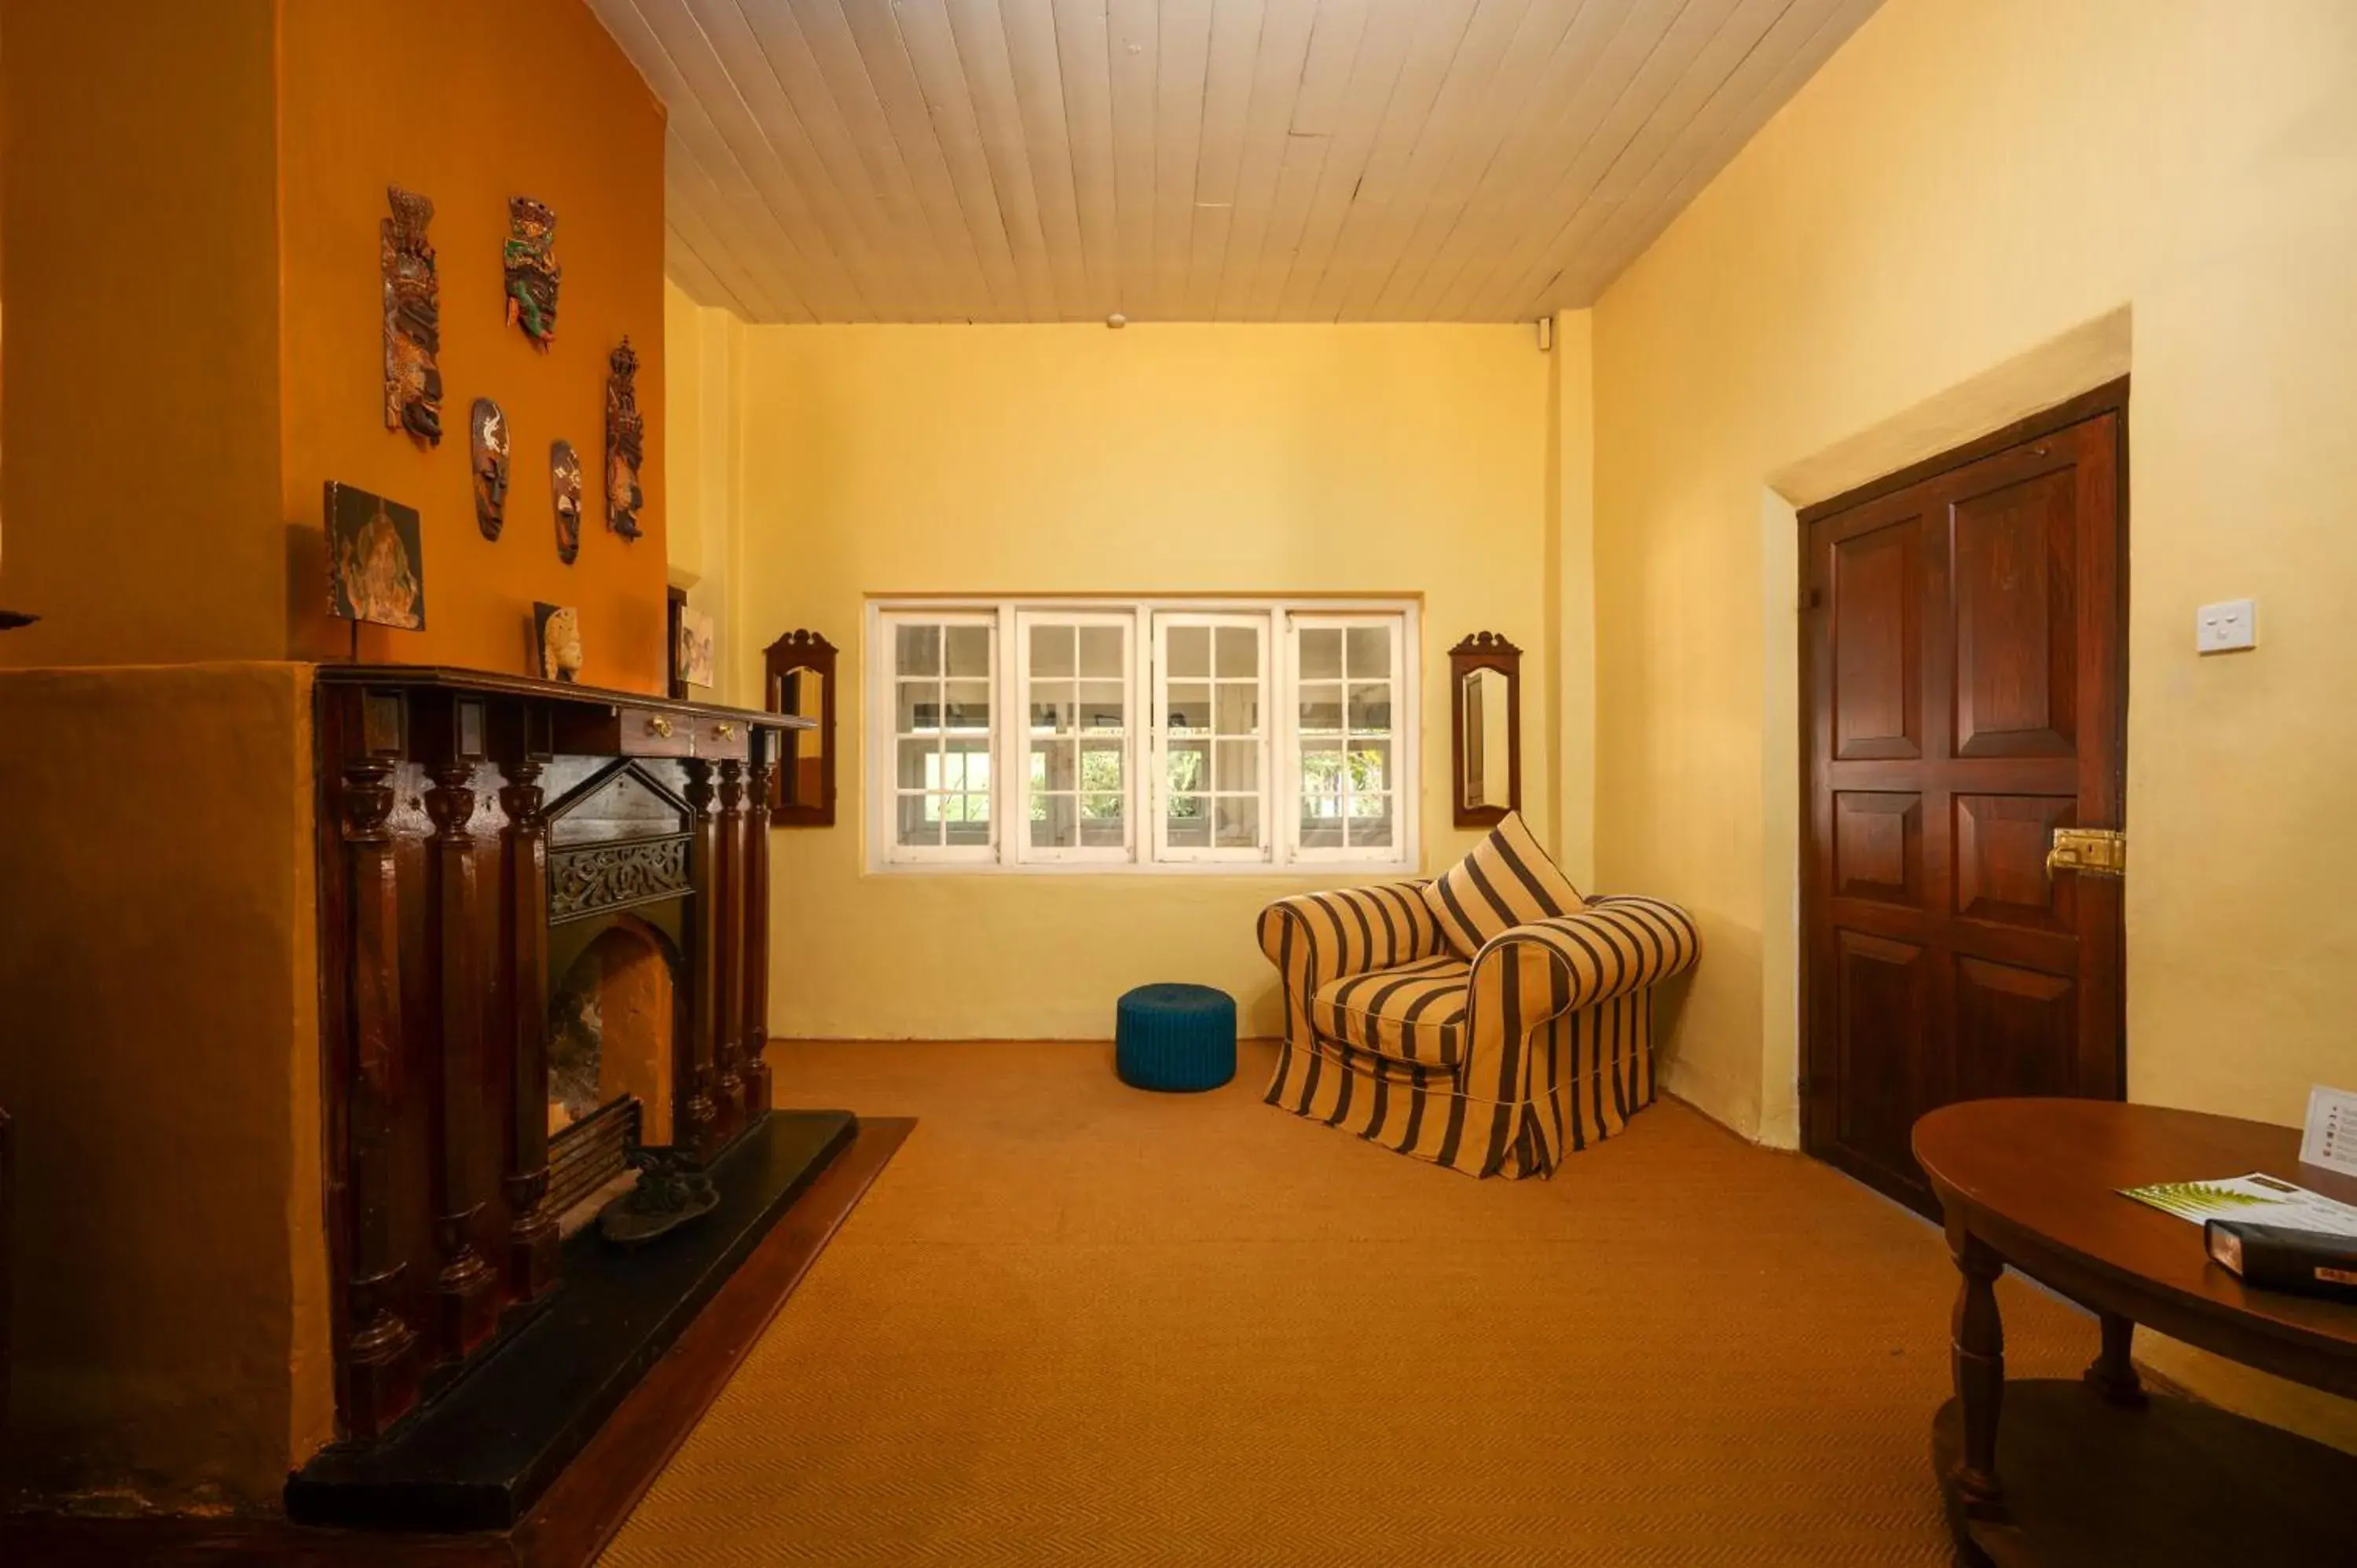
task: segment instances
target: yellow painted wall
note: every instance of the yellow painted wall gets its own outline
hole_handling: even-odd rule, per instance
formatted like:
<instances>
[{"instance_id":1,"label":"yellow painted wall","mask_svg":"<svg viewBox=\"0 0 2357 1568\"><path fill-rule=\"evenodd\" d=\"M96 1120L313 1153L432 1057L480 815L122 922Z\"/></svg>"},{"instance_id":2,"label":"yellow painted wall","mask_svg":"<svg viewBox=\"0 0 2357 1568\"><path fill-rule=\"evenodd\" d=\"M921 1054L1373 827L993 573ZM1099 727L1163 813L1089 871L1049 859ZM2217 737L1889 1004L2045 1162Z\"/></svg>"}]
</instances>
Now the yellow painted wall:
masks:
<instances>
[{"instance_id":1,"label":"yellow painted wall","mask_svg":"<svg viewBox=\"0 0 2357 1568\"><path fill-rule=\"evenodd\" d=\"M734 647L739 514L738 467L741 429L737 414L738 344L744 328L728 310L700 306L675 285L665 283L666 476L670 585L688 591L690 607L713 618L716 649ZM718 658L714 688L690 693L703 700L759 707L761 691L758 662L750 683L740 686L739 661ZM776 634L771 631L753 645L756 651Z\"/></svg>"},{"instance_id":2,"label":"yellow painted wall","mask_svg":"<svg viewBox=\"0 0 2357 1568\"><path fill-rule=\"evenodd\" d=\"M170 1506L273 1504L288 1469L332 1434L332 1391L322 1202L308 666L278 663L0 671L0 728L42 744L0 746L0 790L11 828L0 836L0 888L38 891L37 905L10 910L0 949L0 1096L18 1135L15 1455L21 1479L46 1491L101 1490Z\"/></svg>"},{"instance_id":3,"label":"yellow painted wall","mask_svg":"<svg viewBox=\"0 0 2357 1568\"><path fill-rule=\"evenodd\" d=\"M1527 327L1044 326L746 328L742 338L740 636L726 647L743 681L758 678L759 646L786 628L807 624L845 648L843 815L834 831L780 831L774 837L772 1034L831 1036L1106 1037L1119 992L1141 982L1177 978L1224 986L1247 1005L1247 1029L1276 1028L1275 977L1253 941L1254 914L1269 898L1335 880L1313 876L868 875L864 869L860 759L863 604L871 593L1423 593L1423 854L1427 866L1447 865L1470 838L1448 826L1446 648L1469 631L1495 628L1524 646L1525 798L1539 832L1553 834L1555 790L1538 737L1554 705L1538 650L1544 631L1550 365Z\"/></svg>"},{"instance_id":4,"label":"yellow painted wall","mask_svg":"<svg viewBox=\"0 0 2357 1568\"><path fill-rule=\"evenodd\" d=\"M2357 839L2340 827L2357 761L2357 659L2347 607L2357 598L2357 9L2336 0L2230 5L2194 0L1890 0L1725 170L1596 308L1598 853L1603 880L1684 900L1702 917L1706 953L1684 1016L1670 1084L1737 1128L1789 1141L1792 1122L1792 788L1795 772L1790 515L1770 483L1999 368L2090 323L2132 323L2127 1062L2131 1098L2296 1123L2312 1080L2357 1084L2350 983L2357 967ZM2194 657L2194 607L2244 594L2258 598L2261 647L2251 655ZM1889 467L1975 433L1930 420ZM2039 403L2080 388L2029 380Z\"/></svg>"},{"instance_id":5,"label":"yellow painted wall","mask_svg":"<svg viewBox=\"0 0 2357 1568\"><path fill-rule=\"evenodd\" d=\"M575 605L582 617L585 682L653 693L665 689L662 110L628 59L581 0L282 0L279 66L285 417L282 518L300 545L317 542L323 483L339 478L405 501L420 510L428 614L422 632L362 628L362 658L525 672L533 601ZM432 197L440 287L444 440L430 451L383 425L378 231L390 182ZM557 213L556 254L564 270L554 344L544 354L505 321L501 249L511 195L541 199ZM639 356L638 399L647 422L640 540L630 543L606 527L602 487L607 356L627 333ZM474 398L489 395L508 413L512 446L511 483L502 538L484 541L473 514L467 425ZM289 614L298 657L342 657L350 629L325 616L319 552L300 553ZM556 554L547 450L563 437L580 454L587 488L580 555L569 567Z\"/></svg>"}]
</instances>

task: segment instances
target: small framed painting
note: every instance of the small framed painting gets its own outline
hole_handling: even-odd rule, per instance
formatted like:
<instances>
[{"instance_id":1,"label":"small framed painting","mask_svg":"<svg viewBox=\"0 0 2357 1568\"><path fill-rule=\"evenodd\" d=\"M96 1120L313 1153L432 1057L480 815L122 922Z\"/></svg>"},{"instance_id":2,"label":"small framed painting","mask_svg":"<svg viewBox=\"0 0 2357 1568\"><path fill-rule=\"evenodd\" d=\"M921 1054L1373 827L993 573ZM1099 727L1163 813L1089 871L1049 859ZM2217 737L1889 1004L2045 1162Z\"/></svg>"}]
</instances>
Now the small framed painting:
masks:
<instances>
[{"instance_id":1,"label":"small framed painting","mask_svg":"<svg viewBox=\"0 0 2357 1568\"><path fill-rule=\"evenodd\" d=\"M416 510L350 486L330 481L326 487L326 513L328 610L337 618L406 629L424 629L425 616L419 518Z\"/></svg>"},{"instance_id":2,"label":"small framed painting","mask_svg":"<svg viewBox=\"0 0 2357 1568\"><path fill-rule=\"evenodd\" d=\"M680 679L686 683L709 689L715 684L716 649L712 617L708 614L683 607L678 615L678 646L676 657Z\"/></svg>"}]
</instances>

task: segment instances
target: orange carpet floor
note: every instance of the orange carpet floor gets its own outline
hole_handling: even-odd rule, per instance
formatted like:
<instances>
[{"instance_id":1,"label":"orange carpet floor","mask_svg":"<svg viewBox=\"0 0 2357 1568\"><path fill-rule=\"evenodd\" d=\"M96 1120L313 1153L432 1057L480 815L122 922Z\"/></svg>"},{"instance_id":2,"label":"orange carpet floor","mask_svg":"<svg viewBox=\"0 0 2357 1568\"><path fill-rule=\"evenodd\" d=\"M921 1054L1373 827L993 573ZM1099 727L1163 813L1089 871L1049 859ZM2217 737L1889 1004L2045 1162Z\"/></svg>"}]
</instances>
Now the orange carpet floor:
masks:
<instances>
[{"instance_id":1,"label":"orange carpet floor","mask_svg":"<svg viewBox=\"0 0 2357 1568\"><path fill-rule=\"evenodd\" d=\"M1936 1230L1817 1163L1750 1146L1669 1100L1543 1182L1478 1181L1389 1154L1258 1103L1272 1052L1248 1044L1238 1081L1208 1096L1154 1096L1118 1084L1106 1046L785 1043L771 1051L780 1103L920 1117L921 1122L608 1550L607 1563L1208 1563L1946 1564L1951 1559L1927 1452L1931 1414L1947 1393L1947 1323L1955 1276ZM2008 1278L2000 1288L2014 1376L2072 1375L2094 1352L2093 1320Z\"/></svg>"}]
</instances>

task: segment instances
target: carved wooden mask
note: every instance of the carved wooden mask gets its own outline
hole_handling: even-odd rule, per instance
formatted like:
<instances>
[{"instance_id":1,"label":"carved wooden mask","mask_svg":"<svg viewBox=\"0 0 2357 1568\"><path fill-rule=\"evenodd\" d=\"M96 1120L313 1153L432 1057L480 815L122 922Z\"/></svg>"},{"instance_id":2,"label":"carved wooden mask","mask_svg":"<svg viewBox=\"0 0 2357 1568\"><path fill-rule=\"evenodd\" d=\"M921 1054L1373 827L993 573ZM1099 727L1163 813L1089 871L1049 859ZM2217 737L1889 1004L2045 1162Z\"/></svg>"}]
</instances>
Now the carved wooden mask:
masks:
<instances>
[{"instance_id":1,"label":"carved wooden mask","mask_svg":"<svg viewBox=\"0 0 2357 1568\"><path fill-rule=\"evenodd\" d=\"M628 541L640 536L637 515L644 500L638 476L643 457L644 420L636 404L634 381L639 360L627 337L609 357L609 375L607 385L607 452L605 482L608 525Z\"/></svg>"},{"instance_id":2,"label":"carved wooden mask","mask_svg":"<svg viewBox=\"0 0 2357 1568\"><path fill-rule=\"evenodd\" d=\"M504 504L510 482L510 436L504 413L493 400L479 397L472 405L470 423L470 456L476 511L480 531L487 540L498 540L503 528Z\"/></svg>"},{"instance_id":3,"label":"carved wooden mask","mask_svg":"<svg viewBox=\"0 0 2357 1568\"><path fill-rule=\"evenodd\" d=\"M390 429L403 429L428 446L439 445L442 383L436 357L438 351L438 283L435 253L426 234L435 209L430 199L393 187L387 187L393 215L380 222L386 425Z\"/></svg>"},{"instance_id":4,"label":"carved wooden mask","mask_svg":"<svg viewBox=\"0 0 2357 1568\"><path fill-rule=\"evenodd\" d=\"M580 549L583 495L583 472L579 459L569 441L558 440L551 447L551 478L554 509L558 554L563 564L573 564Z\"/></svg>"}]
</instances>

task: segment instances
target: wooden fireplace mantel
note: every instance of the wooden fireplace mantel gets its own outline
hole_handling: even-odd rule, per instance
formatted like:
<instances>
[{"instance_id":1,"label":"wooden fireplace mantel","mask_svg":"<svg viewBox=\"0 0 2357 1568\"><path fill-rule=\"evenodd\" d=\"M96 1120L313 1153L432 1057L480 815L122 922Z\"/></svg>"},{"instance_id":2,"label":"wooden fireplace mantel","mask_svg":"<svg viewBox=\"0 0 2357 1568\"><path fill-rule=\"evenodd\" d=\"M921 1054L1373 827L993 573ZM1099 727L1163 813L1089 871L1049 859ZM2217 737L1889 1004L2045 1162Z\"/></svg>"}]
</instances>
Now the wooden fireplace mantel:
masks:
<instances>
[{"instance_id":1,"label":"wooden fireplace mantel","mask_svg":"<svg viewBox=\"0 0 2357 1568\"><path fill-rule=\"evenodd\" d=\"M321 664L316 687L318 897L328 1217L339 1423L346 1438L374 1438L486 1352L500 1330L556 1286L560 1248L548 1197L546 1045L552 853L544 774L562 758L626 758L662 774L686 806L683 974L673 1056L674 1143L708 1162L766 1116L770 784L783 730L809 724L793 716L437 665Z\"/></svg>"}]
</instances>

